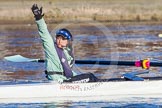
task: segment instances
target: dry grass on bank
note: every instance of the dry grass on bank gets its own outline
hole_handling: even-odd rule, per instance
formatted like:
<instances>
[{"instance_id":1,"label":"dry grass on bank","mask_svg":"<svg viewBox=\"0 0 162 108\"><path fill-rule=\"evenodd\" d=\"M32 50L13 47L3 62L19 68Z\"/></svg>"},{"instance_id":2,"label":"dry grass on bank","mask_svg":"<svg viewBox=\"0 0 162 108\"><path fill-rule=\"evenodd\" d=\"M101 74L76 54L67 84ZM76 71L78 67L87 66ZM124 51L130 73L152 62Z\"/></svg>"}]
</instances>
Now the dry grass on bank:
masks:
<instances>
[{"instance_id":1,"label":"dry grass on bank","mask_svg":"<svg viewBox=\"0 0 162 108\"><path fill-rule=\"evenodd\" d=\"M58 21L66 20L71 21L94 21L92 20L99 21L112 21L116 20L123 21L141 21L145 20L150 21L161 21L162 19L162 0L6 0L0 0L0 20L9 21L9 22L16 21L24 21L31 22L33 19L33 15L30 9L32 5L32 4L36 3L41 6L43 6L45 15L46 21L50 21L53 20L57 22Z\"/></svg>"}]
</instances>

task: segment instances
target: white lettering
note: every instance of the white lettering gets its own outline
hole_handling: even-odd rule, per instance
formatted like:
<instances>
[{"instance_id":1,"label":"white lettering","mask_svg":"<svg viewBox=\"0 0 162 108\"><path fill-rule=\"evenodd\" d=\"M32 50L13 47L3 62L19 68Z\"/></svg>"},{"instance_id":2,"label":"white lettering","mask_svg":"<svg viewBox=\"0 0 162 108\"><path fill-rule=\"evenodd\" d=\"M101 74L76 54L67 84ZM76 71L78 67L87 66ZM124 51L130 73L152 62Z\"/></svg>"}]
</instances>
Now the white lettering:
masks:
<instances>
[{"instance_id":1,"label":"white lettering","mask_svg":"<svg viewBox=\"0 0 162 108\"><path fill-rule=\"evenodd\" d=\"M86 83L90 81L90 79L88 78L80 80L76 81L71 82L73 83Z\"/></svg>"},{"instance_id":2,"label":"white lettering","mask_svg":"<svg viewBox=\"0 0 162 108\"><path fill-rule=\"evenodd\" d=\"M63 57L61 60L64 64L65 60Z\"/></svg>"}]
</instances>

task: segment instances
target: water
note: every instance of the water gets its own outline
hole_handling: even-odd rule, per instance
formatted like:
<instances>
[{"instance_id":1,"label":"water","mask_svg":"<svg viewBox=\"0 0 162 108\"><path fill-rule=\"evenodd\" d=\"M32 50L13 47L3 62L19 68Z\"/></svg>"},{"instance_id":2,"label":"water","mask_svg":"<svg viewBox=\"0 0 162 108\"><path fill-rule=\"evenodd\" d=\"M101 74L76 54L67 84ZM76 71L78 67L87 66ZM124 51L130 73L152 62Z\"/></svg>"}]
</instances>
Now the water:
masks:
<instances>
[{"instance_id":1,"label":"water","mask_svg":"<svg viewBox=\"0 0 162 108\"><path fill-rule=\"evenodd\" d=\"M159 24L129 24L125 24L115 23L110 25L108 24L94 22L92 23L78 23L80 24L72 23L65 26L70 29L70 30L74 36L74 40L73 44L75 53L75 58L78 59L103 60L135 60L149 58L153 61L154 60L162 60L162 38L157 37L157 34L162 33L162 26ZM12 85L16 81L20 82L31 81L46 81L44 74L45 67L43 63L27 62L29 63L15 63L3 60L5 56L20 54L26 57L35 58L44 58L43 49L37 31L36 25L26 24L16 24L14 25L2 25L0 28L0 77L0 84L8 82ZM122 108L128 107L129 108L135 108L139 107L146 108L158 108L162 107L162 99L154 98L133 98L129 99L117 100L108 101L104 100L92 101L67 101L69 100L61 101L54 101L50 103L0 103L1 108L10 107L14 108L21 107L51 108L56 107L73 107L86 108L92 107L97 108L101 107ZM87 65L75 65L74 70L78 72L91 72L100 78L105 78L120 77L123 73L127 72L136 71L142 71L142 68L133 67L125 66L109 66ZM158 67L150 67L150 73L141 76L162 76L162 68ZM63 24L48 24L49 30L53 35L55 28Z\"/></svg>"},{"instance_id":2,"label":"water","mask_svg":"<svg viewBox=\"0 0 162 108\"><path fill-rule=\"evenodd\" d=\"M1 108L7 108L5 107L12 108L32 108L30 107L39 108L102 108L100 107L105 108L161 108L162 104L162 103L157 101L157 99L142 99L142 98L138 100L137 99L133 99L137 101L128 100L130 101L123 100L125 101L122 100L118 101L94 101L96 102L90 101L78 101L80 102L76 101L64 101L60 102L46 103L29 103L31 104L27 103L13 103L15 104L7 103L1 104Z\"/></svg>"}]
</instances>

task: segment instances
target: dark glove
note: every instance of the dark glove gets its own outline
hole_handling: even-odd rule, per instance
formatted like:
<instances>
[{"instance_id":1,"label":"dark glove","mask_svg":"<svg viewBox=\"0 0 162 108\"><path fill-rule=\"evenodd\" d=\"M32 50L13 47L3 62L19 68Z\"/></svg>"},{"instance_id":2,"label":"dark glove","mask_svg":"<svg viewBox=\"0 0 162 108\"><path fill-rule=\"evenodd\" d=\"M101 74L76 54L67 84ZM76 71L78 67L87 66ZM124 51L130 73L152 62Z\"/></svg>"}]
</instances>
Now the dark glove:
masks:
<instances>
[{"instance_id":1,"label":"dark glove","mask_svg":"<svg viewBox=\"0 0 162 108\"><path fill-rule=\"evenodd\" d=\"M31 9L33 13L36 20L40 20L44 15L42 12L42 7L39 9L37 5L38 4L33 4L32 8Z\"/></svg>"}]
</instances>

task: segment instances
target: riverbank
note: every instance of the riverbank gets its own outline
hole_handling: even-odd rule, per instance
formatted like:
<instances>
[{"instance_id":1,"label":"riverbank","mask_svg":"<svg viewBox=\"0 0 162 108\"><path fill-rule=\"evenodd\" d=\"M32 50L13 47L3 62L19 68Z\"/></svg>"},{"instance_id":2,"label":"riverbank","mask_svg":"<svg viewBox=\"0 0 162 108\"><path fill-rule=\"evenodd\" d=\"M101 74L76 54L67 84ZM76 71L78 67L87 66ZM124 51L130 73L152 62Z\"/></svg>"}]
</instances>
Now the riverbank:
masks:
<instances>
[{"instance_id":1,"label":"riverbank","mask_svg":"<svg viewBox=\"0 0 162 108\"><path fill-rule=\"evenodd\" d=\"M36 3L40 6L43 6L43 9L47 23L58 23L64 21L78 22L83 21L89 21L110 22L117 21L122 22L134 22L132 21L139 22L145 22L149 21L158 22L162 21L162 1L160 0L134 0L136 1L130 0L74 0L76 1L70 0L45 0L47 1L41 0L10 0L4 1L6 0L1 0L0 3L0 22L1 24L12 23L33 23L34 19L33 20L33 15L30 9L32 5L32 4Z\"/></svg>"}]
</instances>

